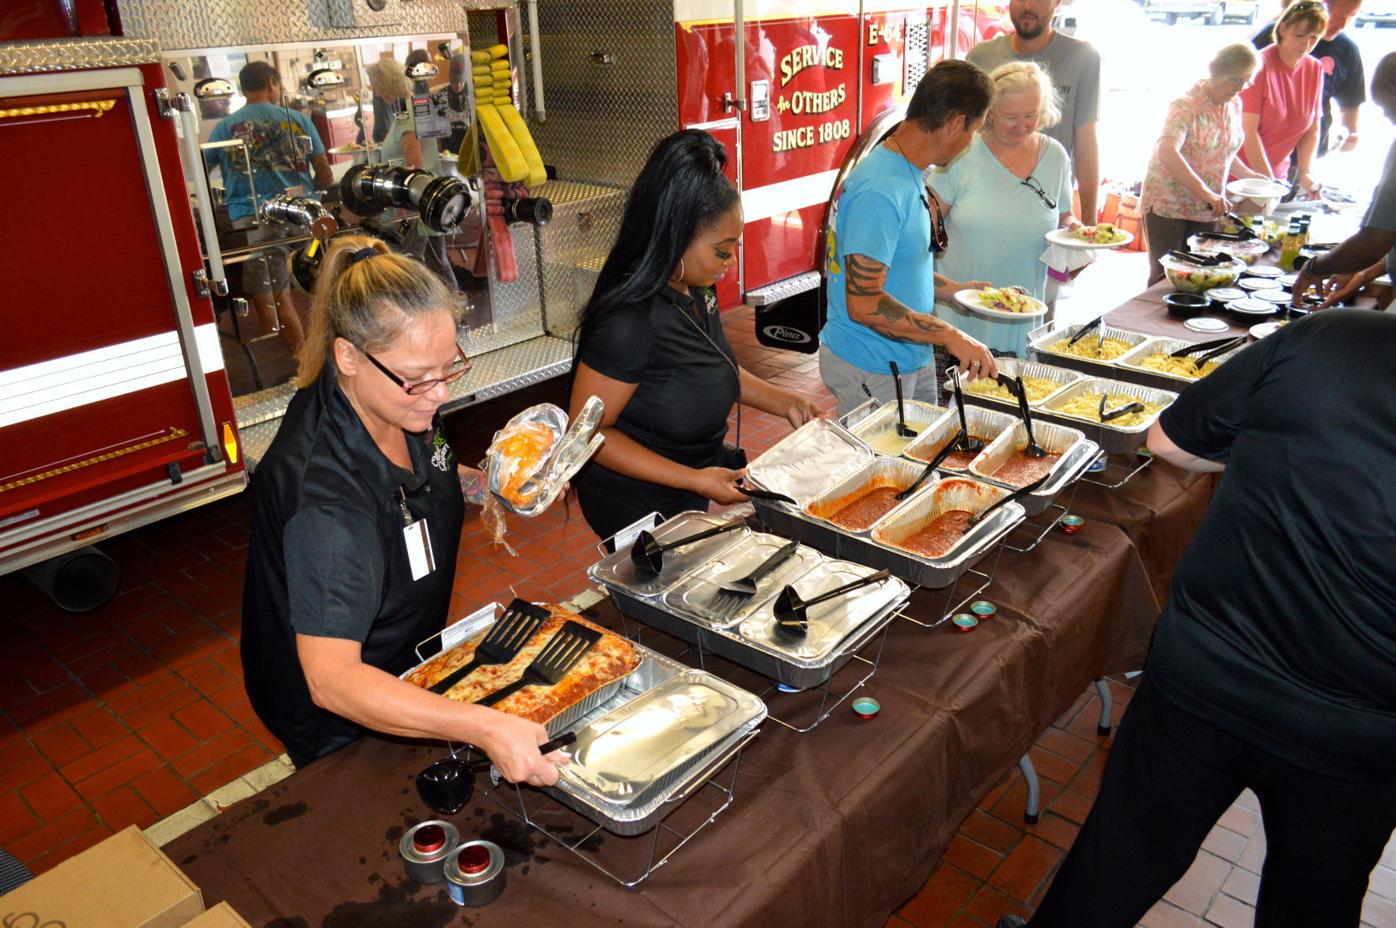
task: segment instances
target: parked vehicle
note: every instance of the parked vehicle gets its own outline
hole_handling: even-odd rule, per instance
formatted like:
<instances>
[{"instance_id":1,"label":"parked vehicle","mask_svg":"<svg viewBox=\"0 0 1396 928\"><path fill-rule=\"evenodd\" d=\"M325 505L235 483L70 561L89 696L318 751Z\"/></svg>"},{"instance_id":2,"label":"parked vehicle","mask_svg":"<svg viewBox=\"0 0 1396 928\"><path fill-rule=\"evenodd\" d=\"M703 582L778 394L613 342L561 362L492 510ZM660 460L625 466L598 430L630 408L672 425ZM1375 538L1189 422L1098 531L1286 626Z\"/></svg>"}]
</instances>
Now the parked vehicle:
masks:
<instances>
[{"instance_id":1,"label":"parked vehicle","mask_svg":"<svg viewBox=\"0 0 1396 928\"><path fill-rule=\"evenodd\" d=\"M1220 25L1229 20L1253 24L1259 19L1259 0L1146 0L1143 8L1146 15L1153 19L1159 19L1171 24L1182 18L1198 18L1211 25Z\"/></svg>"},{"instance_id":2,"label":"parked vehicle","mask_svg":"<svg viewBox=\"0 0 1396 928\"><path fill-rule=\"evenodd\" d=\"M1396 0L1366 0L1355 17L1355 24L1359 26L1380 26L1387 27L1396 26Z\"/></svg>"}]
</instances>

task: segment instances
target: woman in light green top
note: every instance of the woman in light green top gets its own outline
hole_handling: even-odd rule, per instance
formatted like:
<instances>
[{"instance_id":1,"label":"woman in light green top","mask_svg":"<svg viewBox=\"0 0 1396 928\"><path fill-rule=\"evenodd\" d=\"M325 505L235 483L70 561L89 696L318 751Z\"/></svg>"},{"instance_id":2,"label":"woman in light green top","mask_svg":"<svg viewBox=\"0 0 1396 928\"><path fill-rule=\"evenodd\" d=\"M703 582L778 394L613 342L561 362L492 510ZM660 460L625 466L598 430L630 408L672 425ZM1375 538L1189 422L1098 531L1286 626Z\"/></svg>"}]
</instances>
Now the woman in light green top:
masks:
<instances>
[{"instance_id":1,"label":"woman in light green top","mask_svg":"<svg viewBox=\"0 0 1396 928\"><path fill-rule=\"evenodd\" d=\"M1039 130L1053 126L1059 117L1057 94L1045 70L1031 61L1012 61L991 72L996 89L995 101L977 138L960 158L930 175L930 182L945 214L949 245L941 257L944 274L956 280L987 280L995 287L1021 287L1038 301L1046 297L1047 266L1039 259L1047 247L1044 234L1071 223L1072 183L1070 159L1062 145ZM1010 319L980 315L958 305L938 304L935 314L1001 353L1026 354L1027 333L1041 321L1041 316Z\"/></svg>"}]
</instances>

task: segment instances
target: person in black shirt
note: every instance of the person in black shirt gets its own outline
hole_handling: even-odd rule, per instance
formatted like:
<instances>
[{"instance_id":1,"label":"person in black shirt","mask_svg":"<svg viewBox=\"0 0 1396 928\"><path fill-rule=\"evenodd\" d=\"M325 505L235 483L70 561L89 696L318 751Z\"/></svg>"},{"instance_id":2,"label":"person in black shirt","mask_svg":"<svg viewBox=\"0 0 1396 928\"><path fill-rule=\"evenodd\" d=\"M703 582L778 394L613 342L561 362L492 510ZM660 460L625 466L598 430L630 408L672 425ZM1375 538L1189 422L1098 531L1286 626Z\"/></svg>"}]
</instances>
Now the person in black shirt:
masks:
<instances>
[{"instance_id":1,"label":"person in black shirt","mask_svg":"<svg viewBox=\"0 0 1396 928\"><path fill-rule=\"evenodd\" d=\"M251 706L299 766L343 747L369 729L396 735L468 742L481 748L510 780L541 784L555 783L562 754L540 755L536 747L549 739L543 726L496 711L450 700L397 679L416 662L413 646L444 628L464 513L460 478L437 411L448 396L447 385L463 375L469 366L456 340L457 310L441 282L417 261L388 252L384 243L364 237L345 237L332 246L317 283L309 333L302 351L296 393L274 440L251 480L253 516L243 603L242 664Z\"/></svg>"},{"instance_id":2,"label":"person in black shirt","mask_svg":"<svg viewBox=\"0 0 1396 928\"><path fill-rule=\"evenodd\" d=\"M1330 150L1329 135L1333 120L1331 101L1337 99L1344 136L1334 150L1349 151L1357 145L1360 107L1366 100L1364 69L1357 44L1343 32L1361 6L1361 0L1326 0L1328 16L1326 31L1309 54L1325 66L1321 106L1318 152L1320 156ZM1263 49L1274 42L1274 22L1258 31L1251 41L1257 50ZM1291 159L1292 168L1297 159Z\"/></svg>"},{"instance_id":3,"label":"person in black shirt","mask_svg":"<svg viewBox=\"0 0 1396 928\"><path fill-rule=\"evenodd\" d=\"M1127 709L1111 749L1100 794L1062 868L1029 924L1036 928L1133 926L1189 867L1211 827L1247 787L1259 798L1267 846L1255 914L1256 926L1357 927L1368 879L1396 825L1396 569L1396 483L1389 478L1396 455L1396 371L1389 357L1396 340L1396 316L1356 310L1329 310L1306 318L1253 345L1182 394L1149 432L1151 451L1186 470L1225 471L1207 516L1178 567L1149 654L1144 680Z\"/></svg>"},{"instance_id":4,"label":"person in black shirt","mask_svg":"<svg viewBox=\"0 0 1396 928\"><path fill-rule=\"evenodd\" d=\"M737 484L745 468L741 455L724 445L728 415L737 402L783 417L796 427L818 414L812 401L769 384L741 368L722 328L711 287L734 265L743 219L739 195L722 170L727 157L721 145L705 132L687 129L665 138L655 147L629 195L617 240L602 268L594 292L581 314L571 396L572 415L593 394L605 401L604 445L575 481L584 518L603 540L652 511L668 517L681 511L748 500Z\"/></svg>"}]
</instances>

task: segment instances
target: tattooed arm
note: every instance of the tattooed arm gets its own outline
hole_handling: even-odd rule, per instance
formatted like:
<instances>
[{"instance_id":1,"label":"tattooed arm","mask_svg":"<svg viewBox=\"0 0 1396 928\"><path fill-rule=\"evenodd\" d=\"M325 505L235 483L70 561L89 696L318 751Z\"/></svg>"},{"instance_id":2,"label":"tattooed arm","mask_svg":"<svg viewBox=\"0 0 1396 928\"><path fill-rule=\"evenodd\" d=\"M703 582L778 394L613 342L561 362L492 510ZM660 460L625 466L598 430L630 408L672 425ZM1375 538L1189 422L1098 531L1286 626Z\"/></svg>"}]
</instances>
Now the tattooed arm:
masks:
<instances>
[{"instance_id":1,"label":"tattooed arm","mask_svg":"<svg viewBox=\"0 0 1396 928\"><path fill-rule=\"evenodd\" d=\"M879 262L860 254L849 254L845 260L845 286L848 314L851 321L864 325L890 339L943 346L958 359L962 371L972 376L992 376L998 373L993 357L985 346L937 317L913 310L884 291L888 268Z\"/></svg>"}]
</instances>

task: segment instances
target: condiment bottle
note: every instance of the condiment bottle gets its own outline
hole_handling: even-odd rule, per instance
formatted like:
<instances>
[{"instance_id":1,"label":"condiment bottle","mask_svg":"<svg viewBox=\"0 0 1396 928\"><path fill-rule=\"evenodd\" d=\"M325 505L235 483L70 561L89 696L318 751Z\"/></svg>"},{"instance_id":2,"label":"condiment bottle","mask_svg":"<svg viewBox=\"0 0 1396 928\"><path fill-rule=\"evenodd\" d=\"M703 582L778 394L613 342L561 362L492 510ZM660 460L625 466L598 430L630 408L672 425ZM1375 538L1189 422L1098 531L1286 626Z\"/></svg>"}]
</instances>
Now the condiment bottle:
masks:
<instances>
[{"instance_id":1,"label":"condiment bottle","mask_svg":"<svg viewBox=\"0 0 1396 928\"><path fill-rule=\"evenodd\" d=\"M1300 236L1298 222L1292 219L1282 240L1281 252L1278 263L1280 267L1286 271L1292 270L1294 259L1298 256L1300 249Z\"/></svg>"}]
</instances>

